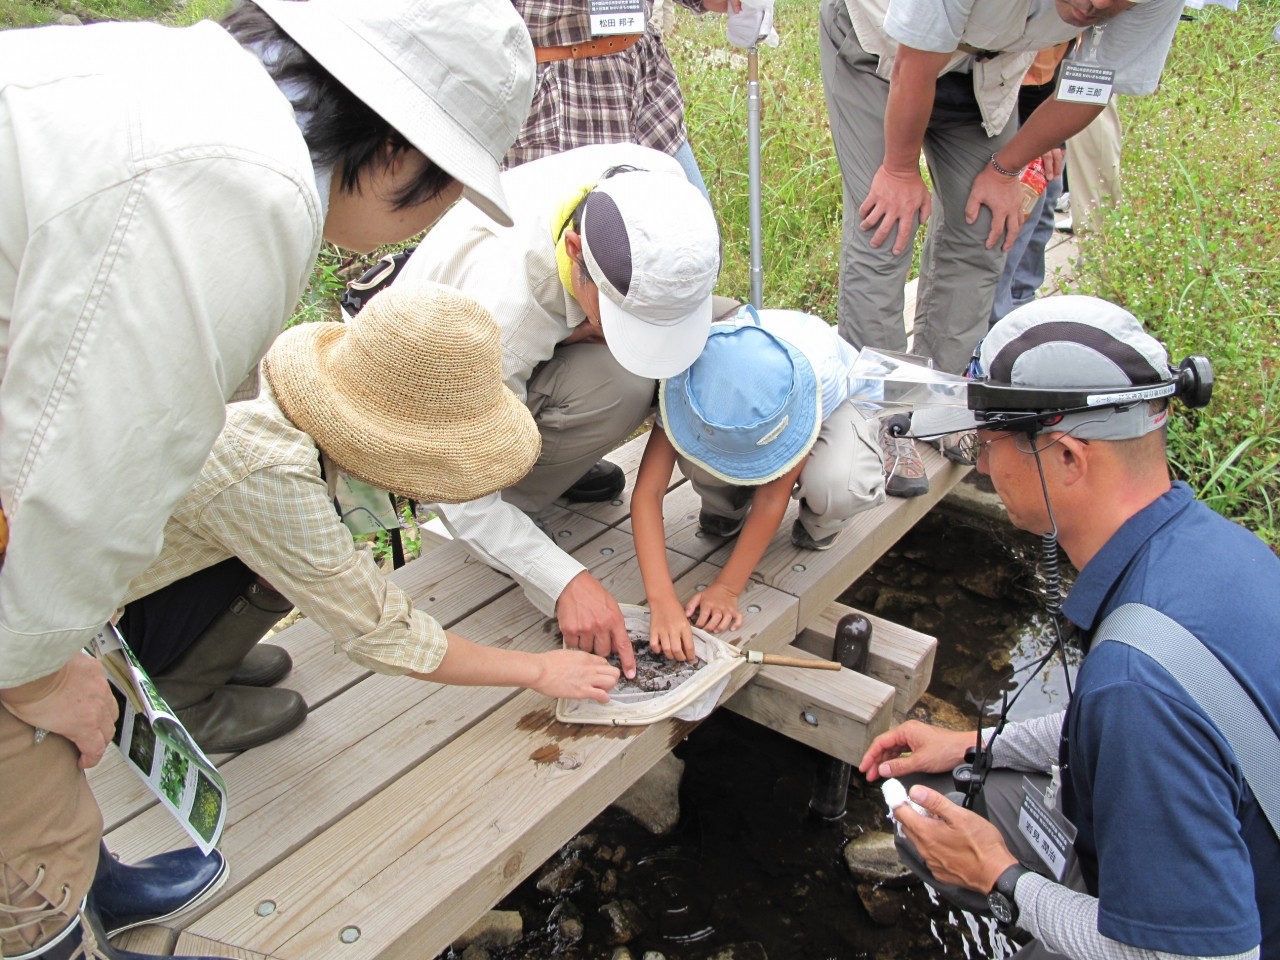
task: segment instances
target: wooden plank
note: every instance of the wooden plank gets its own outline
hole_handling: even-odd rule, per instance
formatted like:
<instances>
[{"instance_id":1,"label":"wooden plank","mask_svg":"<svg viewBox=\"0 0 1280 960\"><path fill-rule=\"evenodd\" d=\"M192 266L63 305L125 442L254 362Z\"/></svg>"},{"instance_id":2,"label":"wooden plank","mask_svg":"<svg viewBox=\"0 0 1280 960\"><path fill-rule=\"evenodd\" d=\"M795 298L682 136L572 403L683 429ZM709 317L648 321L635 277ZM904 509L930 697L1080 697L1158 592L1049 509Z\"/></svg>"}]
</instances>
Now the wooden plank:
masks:
<instances>
[{"instance_id":1,"label":"wooden plank","mask_svg":"<svg viewBox=\"0 0 1280 960\"><path fill-rule=\"evenodd\" d=\"M848 669L834 671L766 666L725 705L732 711L840 760L857 765L873 739L890 728L893 721L894 688L880 681ZM788 646L781 653L803 659L824 660L795 646Z\"/></svg>"},{"instance_id":2,"label":"wooden plank","mask_svg":"<svg viewBox=\"0 0 1280 960\"><path fill-rule=\"evenodd\" d=\"M896 688L894 711L900 715L906 714L924 693L930 682L937 646L935 638L874 615L862 613L872 624L872 637L866 674ZM833 601L822 612L817 619L799 633L794 642L795 646L828 660L832 657L836 623L846 614L862 612Z\"/></svg>"},{"instance_id":3,"label":"wooden plank","mask_svg":"<svg viewBox=\"0 0 1280 960\"><path fill-rule=\"evenodd\" d=\"M233 960L279 960L265 954L198 936L184 931L179 937L176 949L179 956L189 956L193 955L226 958Z\"/></svg>"},{"instance_id":4,"label":"wooden plank","mask_svg":"<svg viewBox=\"0 0 1280 960\"><path fill-rule=\"evenodd\" d=\"M416 606L448 627L517 587L514 581L476 559L457 543L446 545L388 575L411 596ZM280 686L300 692L312 710L371 676L371 672L356 664L340 652L335 652L332 638L313 621L303 619L271 637L271 641L289 650L295 666ZM116 758L90 774L90 781L110 832L156 804L153 795L123 763ZM608 529L597 521L556 508L546 518L562 546L584 545ZM220 768L227 756L213 758Z\"/></svg>"},{"instance_id":5,"label":"wooden plank","mask_svg":"<svg viewBox=\"0 0 1280 960\"><path fill-rule=\"evenodd\" d=\"M204 911L334 822L516 695L516 689L490 687L452 687L373 674L314 710L296 732L228 760L221 767L231 798L223 849L234 868L231 881L199 911ZM539 652L560 645L554 621L545 618L518 592L508 592L458 625L458 633L488 645ZM629 535L608 531L579 550L578 557L623 601L640 599L643 591ZM181 830L165 810L156 805L112 832L108 839L110 847L129 861L185 843ZM692 562L678 554L669 555L674 572L683 572Z\"/></svg>"},{"instance_id":6,"label":"wooden plank","mask_svg":"<svg viewBox=\"0 0 1280 960\"><path fill-rule=\"evenodd\" d=\"M683 738L696 725L672 720L637 728L573 727L555 722L553 711L533 694L521 693L478 725L466 738L456 740L190 927L193 933L290 960L333 955L341 929L358 927L359 940L342 946L343 959L429 957L440 951ZM257 903L270 899L278 907L268 918L256 914ZM731 677L730 692L749 678L749 664Z\"/></svg>"},{"instance_id":7,"label":"wooden plank","mask_svg":"<svg viewBox=\"0 0 1280 960\"><path fill-rule=\"evenodd\" d=\"M970 468L951 463L925 443L918 447L932 483L929 494L909 499L888 497L885 503L852 518L831 549L822 552L801 550L791 545L789 537L790 525L799 507L793 503L755 572L765 583L801 598L800 627L807 626L854 581L858 578L966 474ZM731 545L726 545L706 559L722 565L731 551Z\"/></svg>"}]
</instances>

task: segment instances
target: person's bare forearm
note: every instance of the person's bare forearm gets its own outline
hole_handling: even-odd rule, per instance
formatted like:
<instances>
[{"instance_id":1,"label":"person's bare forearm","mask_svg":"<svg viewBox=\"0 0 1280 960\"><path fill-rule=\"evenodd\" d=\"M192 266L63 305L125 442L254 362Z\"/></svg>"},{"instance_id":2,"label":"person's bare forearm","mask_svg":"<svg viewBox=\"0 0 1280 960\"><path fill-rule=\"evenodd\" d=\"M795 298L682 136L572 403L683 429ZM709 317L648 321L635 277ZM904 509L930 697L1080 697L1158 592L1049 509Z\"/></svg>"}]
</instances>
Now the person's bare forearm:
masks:
<instances>
[{"instance_id":1,"label":"person's bare forearm","mask_svg":"<svg viewBox=\"0 0 1280 960\"><path fill-rule=\"evenodd\" d=\"M443 684L531 687L538 683L542 674L542 666L534 653L495 648L472 642L452 632L447 632L447 651L438 668L430 673L411 673L413 677Z\"/></svg>"},{"instance_id":2,"label":"person's bare forearm","mask_svg":"<svg viewBox=\"0 0 1280 960\"><path fill-rule=\"evenodd\" d=\"M714 581L737 595L741 594L778 528L789 503L792 490L804 461L786 475L762 486L755 491L750 512L729 560Z\"/></svg>"},{"instance_id":3,"label":"person's bare forearm","mask_svg":"<svg viewBox=\"0 0 1280 960\"><path fill-rule=\"evenodd\" d=\"M939 73L951 55L918 50L900 45L892 70L889 95L884 120L885 145L884 168L898 175L918 174L921 148L934 103L935 89Z\"/></svg>"},{"instance_id":4,"label":"person's bare forearm","mask_svg":"<svg viewBox=\"0 0 1280 960\"><path fill-rule=\"evenodd\" d=\"M1009 142L996 152L997 161L1007 170L1018 170L1046 152L1058 147L1068 139L1083 130L1102 112L1105 107L1059 101L1051 98L1037 108Z\"/></svg>"}]
</instances>

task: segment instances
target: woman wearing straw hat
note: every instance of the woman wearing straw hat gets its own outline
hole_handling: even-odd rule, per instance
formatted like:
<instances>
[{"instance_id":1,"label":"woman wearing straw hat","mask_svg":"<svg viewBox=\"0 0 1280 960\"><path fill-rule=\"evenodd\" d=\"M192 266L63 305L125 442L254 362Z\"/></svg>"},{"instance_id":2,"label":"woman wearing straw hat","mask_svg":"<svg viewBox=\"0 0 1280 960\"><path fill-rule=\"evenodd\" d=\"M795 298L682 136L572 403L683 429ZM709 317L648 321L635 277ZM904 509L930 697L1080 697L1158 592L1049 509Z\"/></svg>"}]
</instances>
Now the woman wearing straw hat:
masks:
<instances>
[{"instance_id":1,"label":"woman wearing straw hat","mask_svg":"<svg viewBox=\"0 0 1280 960\"><path fill-rule=\"evenodd\" d=\"M857 406L871 388L851 373L857 354L828 323L815 316L791 310L756 310L748 305L731 321L714 323L702 353L690 368L661 383L658 418L647 442L632 499L633 537L652 615L650 642L654 651L683 661L695 656L690 623L713 632L738 628L743 620L736 601L779 526L792 498L801 502L789 536L800 549L826 550L855 514L884 502L883 461L874 424ZM698 525L709 536L725 538L741 535L729 560L714 581L684 604L678 600L667 563L662 505L676 463L703 500Z\"/></svg>"},{"instance_id":2,"label":"woman wearing straw hat","mask_svg":"<svg viewBox=\"0 0 1280 960\"><path fill-rule=\"evenodd\" d=\"M223 423L225 402L261 359L307 284L322 238L359 251L419 233L462 193L499 222L510 222L497 172L531 101L534 64L528 31L504 0L447 5L423 0L260 2L235 11L224 26L204 22L184 29L117 23L0 32L0 485L11 534L0 582L0 869L0 955L51 957L78 950L114 957L79 916L99 858L101 819L80 768L97 764L111 736L116 710L100 667L79 652L160 549L162 525L199 471ZM143 892L122 865L109 864L131 904L162 915L206 893L224 872L221 858L192 856L150 865L165 878Z\"/></svg>"},{"instance_id":3,"label":"woman wearing straw hat","mask_svg":"<svg viewBox=\"0 0 1280 960\"><path fill-rule=\"evenodd\" d=\"M298 325L279 336L262 364L266 384L257 400L231 404L226 425L195 485L166 524L164 549L154 564L132 585L120 629L206 754L242 750L280 736L303 721L307 706L296 693L226 683L263 630L230 643L225 625L186 617L187 633L171 630L169 611L189 612L196 605L232 608L245 582L263 579L334 637L336 647L366 669L447 683L525 686L553 696L606 700L619 672L594 654L561 650L540 654L484 648L445 631L384 577L368 549L357 549L334 507L334 489L341 475L424 502L460 502L507 487L529 471L541 450L538 431L527 408L502 384L499 330L488 310L450 287L432 283L402 283L379 294L349 322ZM201 597L209 582L192 574L222 567L222 596Z\"/></svg>"}]
</instances>

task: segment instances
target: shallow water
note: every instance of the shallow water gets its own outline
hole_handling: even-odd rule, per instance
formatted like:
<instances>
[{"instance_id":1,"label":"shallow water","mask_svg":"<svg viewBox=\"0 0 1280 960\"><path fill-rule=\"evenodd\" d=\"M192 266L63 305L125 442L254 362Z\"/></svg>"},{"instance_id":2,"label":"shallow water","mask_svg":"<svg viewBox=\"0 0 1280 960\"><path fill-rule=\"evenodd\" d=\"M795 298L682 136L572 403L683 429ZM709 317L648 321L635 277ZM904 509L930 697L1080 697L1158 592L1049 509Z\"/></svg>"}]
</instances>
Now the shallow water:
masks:
<instances>
[{"instance_id":1,"label":"shallow water","mask_svg":"<svg viewBox=\"0 0 1280 960\"><path fill-rule=\"evenodd\" d=\"M832 824L807 814L819 754L727 711L717 711L674 751L685 763L679 824L667 837L654 837L623 812L609 808L497 907L521 912L526 936L515 947L487 952L490 960L613 958L619 937L608 915L621 902L635 904L627 948L635 960L652 950L668 960L830 960L1006 957L1016 948L987 922L939 904L923 886L877 891L879 924L872 920L842 856L845 843L867 831L887 831L880 791L853 772L846 817ZM1024 689L1010 716L1033 716L1064 704L1062 669L1058 662L1027 677L1027 667L1048 650L1051 638L1034 567L1038 540L953 513L935 510L841 597L842 601L940 637L930 694L975 720L983 702L993 719L1002 691ZM539 891L536 881L554 867L572 878L554 895Z\"/></svg>"}]
</instances>

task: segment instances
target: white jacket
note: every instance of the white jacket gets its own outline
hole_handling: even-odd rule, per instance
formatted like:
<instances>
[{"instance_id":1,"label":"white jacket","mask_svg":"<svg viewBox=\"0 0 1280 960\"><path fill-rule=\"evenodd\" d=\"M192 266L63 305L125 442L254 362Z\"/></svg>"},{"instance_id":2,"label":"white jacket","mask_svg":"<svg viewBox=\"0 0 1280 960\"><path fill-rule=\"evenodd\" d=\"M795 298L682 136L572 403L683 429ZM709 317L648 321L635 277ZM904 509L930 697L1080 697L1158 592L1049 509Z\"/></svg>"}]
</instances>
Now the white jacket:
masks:
<instances>
[{"instance_id":1,"label":"white jacket","mask_svg":"<svg viewBox=\"0 0 1280 960\"><path fill-rule=\"evenodd\" d=\"M217 25L206 23L181 29L134 23L0 32L0 497L12 534L0 579L0 688L21 684L56 671L114 611L130 583L160 551L165 520L193 482L223 424L226 399L253 369L287 319L309 277L322 235L323 217L310 157L289 104L257 60Z\"/></svg>"}]
</instances>

